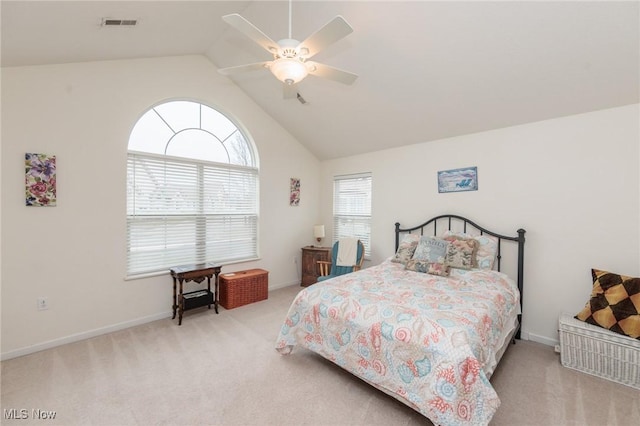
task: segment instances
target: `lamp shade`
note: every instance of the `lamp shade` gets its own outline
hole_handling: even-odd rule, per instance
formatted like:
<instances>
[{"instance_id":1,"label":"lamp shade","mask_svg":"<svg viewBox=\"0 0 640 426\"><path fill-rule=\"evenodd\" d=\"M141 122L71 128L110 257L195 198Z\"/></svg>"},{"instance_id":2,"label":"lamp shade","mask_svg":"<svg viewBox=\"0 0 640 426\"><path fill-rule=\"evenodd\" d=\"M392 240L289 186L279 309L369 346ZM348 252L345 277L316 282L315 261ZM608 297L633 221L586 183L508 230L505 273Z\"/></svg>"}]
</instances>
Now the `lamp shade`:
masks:
<instances>
[{"instance_id":1,"label":"lamp shade","mask_svg":"<svg viewBox=\"0 0 640 426\"><path fill-rule=\"evenodd\" d=\"M313 229L313 234L316 239L320 239L325 237L325 232L324 225L315 225Z\"/></svg>"}]
</instances>

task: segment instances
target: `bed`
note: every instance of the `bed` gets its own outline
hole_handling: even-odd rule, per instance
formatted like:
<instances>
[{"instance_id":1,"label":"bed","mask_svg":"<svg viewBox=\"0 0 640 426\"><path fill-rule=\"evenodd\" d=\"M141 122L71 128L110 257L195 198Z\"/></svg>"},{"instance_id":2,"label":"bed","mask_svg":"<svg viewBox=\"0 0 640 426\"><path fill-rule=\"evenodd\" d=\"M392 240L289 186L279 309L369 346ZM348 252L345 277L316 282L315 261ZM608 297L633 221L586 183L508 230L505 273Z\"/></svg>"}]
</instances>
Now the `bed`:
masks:
<instances>
[{"instance_id":1,"label":"bed","mask_svg":"<svg viewBox=\"0 0 640 426\"><path fill-rule=\"evenodd\" d=\"M397 222L395 226L395 255L378 265L312 285L299 292L286 315L276 342L276 350L285 355L291 353L296 346L307 348L416 410L437 425L488 424L501 403L489 380L508 345L519 337L521 320L525 231L520 228L515 236L506 236L487 229L461 216L448 214L435 217L415 227L404 228ZM447 241L444 259L432 250ZM504 272L505 260L509 260L511 277ZM459 246L464 248L464 256L456 258Z\"/></svg>"}]
</instances>

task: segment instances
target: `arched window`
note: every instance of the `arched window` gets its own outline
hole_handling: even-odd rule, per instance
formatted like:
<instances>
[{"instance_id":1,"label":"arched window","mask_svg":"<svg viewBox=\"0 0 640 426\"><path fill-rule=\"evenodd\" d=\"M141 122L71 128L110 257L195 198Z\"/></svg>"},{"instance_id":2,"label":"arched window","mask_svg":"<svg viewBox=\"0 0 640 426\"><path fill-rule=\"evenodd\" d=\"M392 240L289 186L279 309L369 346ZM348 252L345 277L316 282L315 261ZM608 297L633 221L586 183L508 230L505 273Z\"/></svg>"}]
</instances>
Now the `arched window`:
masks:
<instances>
[{"instance_id":1,"label":"arched window","mask_svg":"<svg viewBox=\"0 0 640 426\"><path fill-rule=\"evenodd\" d=\"M131 132L128 148L127 187L127 276L167 270L174 266L209 262L224 263L257 259L258 199L258 170L256 158L250 143L240 129L227 117L214 109L200 103L188 101L171 101L151 108L140 118Z\"/></svg>"}]
</instances>

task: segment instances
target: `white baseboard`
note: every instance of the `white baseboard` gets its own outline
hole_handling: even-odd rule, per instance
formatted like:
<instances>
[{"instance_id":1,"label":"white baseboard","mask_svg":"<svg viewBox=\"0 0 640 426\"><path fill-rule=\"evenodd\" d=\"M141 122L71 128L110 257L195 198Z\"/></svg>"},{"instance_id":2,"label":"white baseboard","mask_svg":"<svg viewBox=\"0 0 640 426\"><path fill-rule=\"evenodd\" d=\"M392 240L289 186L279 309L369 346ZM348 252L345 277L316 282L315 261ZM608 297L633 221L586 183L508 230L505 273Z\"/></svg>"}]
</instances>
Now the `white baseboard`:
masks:
<instances>
[{"instance_id":1,"label":"white baseboard","mask_svg":"<svg viewBox=\"0 0 640 426\"><path fill-rule=\"evenodd\" d=\"M551 339L547 337L546 337L524 331L521 334L521 338L524 340L528 340L547 345L548 346L554 347L559 344L559 341L555 339Z\"/></svg>"},{"instance_id":2,"label":"white baseboard","mask_svg":"<svg viewBox=\"0 0 640 426\"><path fill-rule=\"evenodd\" d=\"M271 284L269 287L269 291L271 291L295 285L300 286L300 281L298 280L294 281L292 281L287 283L283 283L277 284L272 286Z\"/></svg>"},{"instance_id":3,"label":"white baseboard","mask_svg":"<svg viewBox=\"0 0 640 426\"><path fill-rule=\"evenodd\" d=\"M0 354L0 360L6 360L22 356L63 345L87 339L112 332L121 330L154 321L171 317L173 312L168 311L149 316L104 327L75 334L14 350ZM298 280L290 282L277 284L269 288L270 291L294 285L301 285Z\"/></svg>"},{"instance_id":4,"label":"white baseboard","mask_svg":"<svg viewBox=\"0 0 640 426\"><path fill-rule=\"evenodd\" d=\"M18 349L0 354L0 360L6 360L52 348L66 344L75 342L87 339L112 332L121 330L154 321L171 317L173 312L169 311L116 324L92 330L71 335Z\"/></svg>"}]
</instances>

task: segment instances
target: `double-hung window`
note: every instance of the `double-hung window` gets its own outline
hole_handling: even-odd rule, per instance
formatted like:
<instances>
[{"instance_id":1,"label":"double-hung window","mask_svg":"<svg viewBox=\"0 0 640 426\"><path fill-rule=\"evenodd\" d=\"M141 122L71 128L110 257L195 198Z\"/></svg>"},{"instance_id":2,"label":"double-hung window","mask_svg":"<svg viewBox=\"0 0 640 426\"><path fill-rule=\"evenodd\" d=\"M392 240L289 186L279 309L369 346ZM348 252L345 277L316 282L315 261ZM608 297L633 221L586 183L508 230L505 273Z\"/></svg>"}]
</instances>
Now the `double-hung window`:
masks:
<instances>
[{"instance_id":1,"label":"double-hung window","mask_svg":"<svg viewBox=\"0 0 640 426\"><path fill-rule=\"evenodd\" d=\"M127 179L127 275L132 276L167 270L174 266L207 262L226 263L256 259L258 255L257 243L258 225L258 167L251 145L241 130L228 118L216 110L200 103L188 101L171 101L152 108L139 119L131 133L128 148Z\"/></svg>"},{"instance_id":2,"label":"double-hung window","mask_svg":"<svg viewBox=\"0 0 640 426\"><path fill-rule=\"evenodd\" d=\"M370 239L371 229L371 209L372 177L372 173L362 173L360 174L334 176L333 220L334 230L334 242L342 238L357 238L361 240L364 245L366 258L371 255L371 243Z\"/></svg>"}]
</instances>

